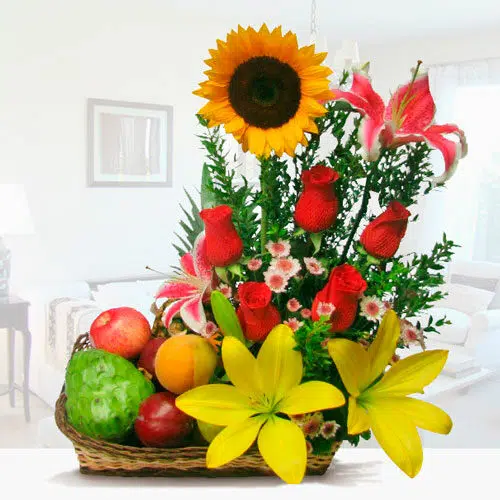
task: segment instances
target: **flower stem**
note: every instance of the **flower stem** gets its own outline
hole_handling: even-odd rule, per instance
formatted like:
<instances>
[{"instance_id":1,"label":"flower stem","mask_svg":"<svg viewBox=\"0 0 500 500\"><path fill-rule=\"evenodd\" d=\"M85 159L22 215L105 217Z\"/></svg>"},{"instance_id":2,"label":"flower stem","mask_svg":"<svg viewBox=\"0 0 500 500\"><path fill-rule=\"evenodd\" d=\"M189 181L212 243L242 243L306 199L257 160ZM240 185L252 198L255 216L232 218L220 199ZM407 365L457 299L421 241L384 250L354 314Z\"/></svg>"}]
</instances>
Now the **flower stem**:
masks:
<instances>
[{"instance_id":1,"label":"flower stem","mask_svg":"<svg viewBox=\"0 0 500 500\"><path fill-rule=\"evenodd\" d=\"M260 238L261 254L264 254L266 250L267 239L268 221L267 207L268 199L268 191L267 178L269 163L266 159L261 159L260 163L261 167L260 179L261 195L261 200L260 204L261 210L261 231Z\"/></svg>"},{"instance_id":2,"label":"flower stem","mask_svg":"<svg viewBox=\"0 0 500 500\"><path fill-rule=\"evenodd\" d=\"M366 181L363 195L360 209L355 219L352 224L352 229L350 233L345 246L340 260L340 264L345 262L353 240L355 236L359 226L363 218L366 213L370 196L371 183L375 174L377 170L378 165L382 157L382 155L375 161L370 163L370 171L366 178Z\"/></svg>"}]
</instances>

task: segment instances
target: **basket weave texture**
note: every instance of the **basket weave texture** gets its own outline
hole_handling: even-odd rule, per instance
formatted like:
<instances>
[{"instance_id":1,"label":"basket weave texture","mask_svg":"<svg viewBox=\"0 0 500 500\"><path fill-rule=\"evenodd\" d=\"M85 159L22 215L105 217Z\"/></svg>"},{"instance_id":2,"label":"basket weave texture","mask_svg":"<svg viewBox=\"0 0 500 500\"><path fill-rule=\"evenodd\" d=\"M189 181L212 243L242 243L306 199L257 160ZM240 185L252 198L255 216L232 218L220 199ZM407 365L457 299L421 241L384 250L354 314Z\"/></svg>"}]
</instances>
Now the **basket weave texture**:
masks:
<instances>
[{"instance_id":1,"label":"basket weave texture","mask_svg":"<svg viewBox=\"0 0 500 500\"><path fill-rule=\"evenodd\" d=\"M214 469L206 469L206 446L193 446L163 449L157 448L138 447L116 444L94 439L80 433L68 423L65 406L66 399L64 387L56 404L55 417L56 423L59 428L72 442L78 457L81 473L88 474L123 476L153 476L176 477L202 476L209 477L242 477L274 475L273 471L269 468L260 455L257 449L253 447L242 456L222 467ZM309 455L306 475L323 475L331 463L333 456L340 446L341 442L337 442L330 453L325 455ZM90 348L88 333L77 338L73 349L73 353Z\"/></svg>"}]
</instances>

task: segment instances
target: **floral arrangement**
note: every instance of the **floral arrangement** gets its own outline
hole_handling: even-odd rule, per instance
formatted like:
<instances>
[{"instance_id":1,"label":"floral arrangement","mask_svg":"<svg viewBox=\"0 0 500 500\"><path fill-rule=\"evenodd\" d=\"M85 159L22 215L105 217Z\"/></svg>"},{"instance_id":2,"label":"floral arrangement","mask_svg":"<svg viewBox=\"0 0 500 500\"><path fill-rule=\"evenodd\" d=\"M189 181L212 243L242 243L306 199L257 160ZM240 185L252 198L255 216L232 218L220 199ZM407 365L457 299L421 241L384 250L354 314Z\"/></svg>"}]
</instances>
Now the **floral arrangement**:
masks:
<instances>
[{"instance_id":1,"label":"floral arrangement","mask_svg":"<svg viewBox=\"0 0 500 500\"><path fill-rule=\"evenodd\" d=\"M209 51L207 78L194 93L208 101L197 115L204 132L199 136L207 155L202 174L200 206L190 197L177 247L180 262L157 293L156 308L162 323L154 326L166 340L158 349L153 368L161 389L174 394L176 408L196 421L207 443L206 467L219 468L247 452L255 443L264 461L284 481L297 484L304 478L308 457L333 453L344 440L354 445L373 436L394 463L411 478L417 475L422 465L423 451L417 428L447 435L453 426L450 417L435 405L413 398L437 377L447 360L447 350L425 350L425 339L449 321L431 317L426 325L413 319L444 296L438 286L444 283L443 270L456 245L445 237L427 254L397 254L408 225L417 220L410 212L418 200L449 179L467 150L464 134L456 125L434 125L435 106L420 61L412 71L410 81L396 89L387 103L373 90L366 66L339 75L337 87L329 82L330 69L322 64L327 54L316 53L313 45L299 48L295 34L263 26L258 30L239 27ZM249 153L255 155L260 166L260 184L254 187L243 177L240 181L230 164L228 140L230 135ZM432 147L442 152L444 172L435 178L428 158ZM422 345L422 352L401 358L396 352L413 344Z\"/></svg>"}]
</instances>

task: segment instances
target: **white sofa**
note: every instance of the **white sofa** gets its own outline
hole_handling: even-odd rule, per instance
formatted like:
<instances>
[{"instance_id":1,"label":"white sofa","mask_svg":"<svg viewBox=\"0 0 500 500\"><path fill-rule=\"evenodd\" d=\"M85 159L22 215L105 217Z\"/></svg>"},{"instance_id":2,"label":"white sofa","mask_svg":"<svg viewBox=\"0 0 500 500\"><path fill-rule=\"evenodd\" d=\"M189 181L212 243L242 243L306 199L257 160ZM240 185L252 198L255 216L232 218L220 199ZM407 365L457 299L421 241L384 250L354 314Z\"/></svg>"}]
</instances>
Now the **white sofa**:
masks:
<instances>
[{"instance_id":1,"label":"white sofa","mask_svg":"<svg viewBox=\"0 0 500 500\"><path fill-rule=\"evenodd\" d=\"M442 288L449 294L425 313L416 318L412 318L412 322L419 320L425 326L430 315L435 321L444 316L452 323L438 328L439 334L431 333L427 334L426 345L428 349L446 349L450 351L449 358L443 373L454 376L462 376L481 367L497 369L500 365L500 264L476 261L457 261L450 265L446 283ZM419 351L420 347L413 347L399 353L404 356Z\"/></svg>"}]
</instances>

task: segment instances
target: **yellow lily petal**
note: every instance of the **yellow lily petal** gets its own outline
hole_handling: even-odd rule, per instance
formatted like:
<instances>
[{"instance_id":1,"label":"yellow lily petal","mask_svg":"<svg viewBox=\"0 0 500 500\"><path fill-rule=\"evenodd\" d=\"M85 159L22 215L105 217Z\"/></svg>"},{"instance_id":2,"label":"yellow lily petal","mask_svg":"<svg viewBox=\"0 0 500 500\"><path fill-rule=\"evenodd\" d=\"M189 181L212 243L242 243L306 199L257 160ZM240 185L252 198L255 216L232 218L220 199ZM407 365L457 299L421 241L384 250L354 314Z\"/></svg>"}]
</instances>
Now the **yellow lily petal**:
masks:
<instances>
[{"instance_id":1,"label":"yellow lily petal","mask_svg":"<svg viewBox=\"0 0 500 500\"><path fill-rule=\"evenodd\" d=\"M431 350L410 356L399 361L385 373L380 381L364 393L367 398L378 397L382 395L391 396L404 396L418 392L423 393L423 388L432 382L439 374L442 370L447 360L448 351L444 350Z\"/></svg>"},{"instance_id":2,"label":"yellow lily petal","mask_svg":"<svg viewBox=\"0 0 500 500\"><path fill-rule=\"evenodd\" d=\"M370 420L368 412L361 406L355 398L351 397L350 396L348 404L348 423L347 421L348 432L350 435L354 435L359 434L366 431L370 429Z\"/></svg>"},{"instance_id":3,"label":"yellow lily petal","mask_svg":"<svg viewBox=\"0 0 500 500\"><path fill-rule=\"evenodd\" d=\"M214 468L219 467L231 461L245 453L255 440L260 429L268 417L263 415L258 416L246 419L244 421L230 425L220 432L212 441L207 451L206 460L207 468Z\"/></svg>"},{"instance_id":4,"label":"yellow lily petal","mask_svg":"<svg viewBox=\"0 0 500 500\"><path fill-rule=\"evenodd\" d=\"M262 389L269 400L275 403L279 402L291 389L299 384L302 378L303 372L302 357L300 353L294 350L296 343L294 339L293 332L291 328L285 325L277 325L270 333L264 342L257 356L257 368Z\"/></svg>"},{"instance_id":5,"label":"yellow lily petal","mask_svg":"<svg viewBox=\"0 0 500 500\"><path fill-rule=\"evenodd\" d=\"M375 340L368 349L370 361L369 382L375 380L379 375L383 373L387 366L396 349L397 343L400 336L400 327L398 315L392 310L390 310L385 313L377 332Z\"/></svg>"},{"instance_id":6,"label":"yellow lily petal","mask_svg":"<svg viewBox=\"0 0 500 500\"><path fill-rule=\"evenodd\" d=\"M229 379L236 388L248 396L253 396L256 400L261 393L258 382L257 373L257 363L254 357L241 341L239 341L236 337L230 336L224 338L222 345L222 356L224 367Z\"/></svg>"},{"instance_id":7,"label":"yellow lily petal","mask_svg":"<svg viewBox=\"0 0 500 500\"><path fill-rule=\"evenodd\" d=\"M320 381L311 381L302 384L291 389L279 404L277 411L290 415L309 413L325 409L335 408L345 404L345 398L341 391L332 385L328 383Z\"/></svg>"},{"instance_id":8,"label":"yellow lily petal","mask_svg":"<svg viewBox=\"0 0 500 500\"><path fill-rule=\"evenodd\" d=\"M382 448L395 464L409 476L414 477L417 475L421 468L423 460L423 453L421 441L415 425L411 421L400 409L398 405L393 403L388 399L382 399L375 402L367 407L370 416L371 424L371 428L375 437Z\"/></svg>"},{"instance_id":9,"label":"yellow lily petal","mask_svg":"<svg viewBox=\"0 0 500 500\"><path fill-rule=\"evenodd\" d=\"M297 484L301 482L305 474L307 459L307 452L306 443L303 432L298 426L290 421L274 416L269 419L263 427L259 434L258 441L258 445L260 453L267 464L282 480L290 484Z\"/></svg>"},{"instance_id":10,"label":"yellow lily petal","mask_svg":"<svg viewBox=\"0 0 500 500\"><path fill-rule=\"evenodd\" d=\"M396 398L384 398L384 401L388 401L398 407L399 411L404 412L413 423L418 427L435 433L444 434L449 434L453 426L452 420L448 414L436 406L430 403L412 398L406 397L398 397Z\"/></svg>"},{"instance_id":11,"label":"yellow lily petal","mask_svg":"<svg viewBox=\"0 0 500 500\"><path fill-rule=\"evenodd\" d=\"M369 370L369 357L367 351L358 343L345 339L334 339L329 341L328 346L328 350L339 372L345 386L350 395L357 397L362 389L371 381L368 380Z\"/></svg>"},{"instance_id":12,"label":"yellow lily petal","mask_svg":"<svg viewBox=\"0 0 500 500\"><path fill-rule=\"evenodd\" d=\"M176 406L185 413L195 418L204 422L216 425L225 426L240 422L259 412L254 408L250 407L250 402L248 398L236 388L232 386L223 384L211 384L197 387L180 395L176 399Z\"/></svg>"}]
</instances>

